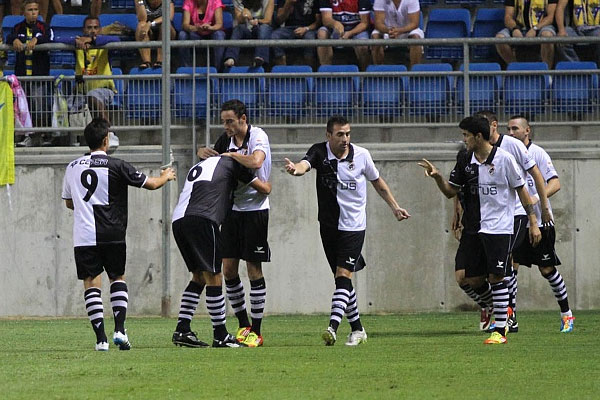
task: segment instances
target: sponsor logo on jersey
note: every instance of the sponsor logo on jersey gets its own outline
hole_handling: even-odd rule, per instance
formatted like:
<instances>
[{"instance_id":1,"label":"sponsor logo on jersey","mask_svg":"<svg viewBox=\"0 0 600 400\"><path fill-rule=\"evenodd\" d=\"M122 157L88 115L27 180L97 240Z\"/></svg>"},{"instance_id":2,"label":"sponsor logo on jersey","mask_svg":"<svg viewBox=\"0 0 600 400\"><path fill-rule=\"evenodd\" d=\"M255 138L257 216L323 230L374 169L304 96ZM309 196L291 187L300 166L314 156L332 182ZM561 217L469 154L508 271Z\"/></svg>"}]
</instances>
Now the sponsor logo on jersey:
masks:
<instances>
[{"instance_id":1,"label":"sponsor logo on jersey","mask_svg":"<svg viewBox=\"0 0 600 400\"><path fill-rule=\"evenodd\" d=\"M498 263L496 267L498 268L502 268L503 270L504 266L504 262L499 260L498 259Z\"/></svg>"},{"instance_id":2,"label":"sponsor logo on jersey","mask_svg":"<svg viewBox=\"0 0 600 400\"><path fill-rule=\"evenodd\" d=\"M264 254L265 252L264 248L261 246L257 246L255 251L253 252L260 254Z\"/></svg>"},{"instance_id":3,"label":"sponsor logo on jersey","mask_svg":"<svg viewBox=\"0 0 600 400\"><path fill-rule=\"evenodd\" d=\"M352 267L355 263L356 259L349 256L349 258L346 262L346 264L352 265Z\"/></svg>"},{"instance_id":4,"label":"sponsor logo on jersey","mask_svg":"<svg viewBox=\"0 0 600 400\"><path fill-rule=\"evenodd\" d=\"M550 255L548 254L543 254L542 259L543 261L547 261L550 260Z\"/></svg>"},{"instance_id":5,"label":"sponsor logo on jersey","mask_svg":"<svg viewBox=\"0 0 600 400\"><path fill-rule=\"evenodd\" d=\"M340 181L339 184L339 188L342 190L357 190L356 181Z\"/></svg>"}]
</instances>

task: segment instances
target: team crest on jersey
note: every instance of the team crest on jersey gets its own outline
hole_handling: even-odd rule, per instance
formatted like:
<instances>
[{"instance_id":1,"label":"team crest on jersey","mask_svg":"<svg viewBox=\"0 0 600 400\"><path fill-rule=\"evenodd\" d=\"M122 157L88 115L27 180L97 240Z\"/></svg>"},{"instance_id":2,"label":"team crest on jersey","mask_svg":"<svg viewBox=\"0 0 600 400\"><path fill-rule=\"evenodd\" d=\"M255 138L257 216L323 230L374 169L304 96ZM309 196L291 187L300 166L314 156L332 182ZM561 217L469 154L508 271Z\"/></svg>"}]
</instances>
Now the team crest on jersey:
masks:
<instances>
[{"instance_id":1,"label":"team crest on jersey","mask_svg":"<svg viewBox=\"0 0 600 400\"><path fill-rule=\"evenodd\" d=\"M351 171L355 169L355 165L354 162L352 162L348 164L348 169Z\"/></svg>"},{"instance_id":2,"label":"team crest on jersey","mask_svg":"<svg viewBox=\"0 0 600 400\"><path fill-rule=\"evenodd\" d=\"M488 169L489 174L492 175L495 173L495 166L492 164L491 163Z\"/></svg>"}]
</instances>

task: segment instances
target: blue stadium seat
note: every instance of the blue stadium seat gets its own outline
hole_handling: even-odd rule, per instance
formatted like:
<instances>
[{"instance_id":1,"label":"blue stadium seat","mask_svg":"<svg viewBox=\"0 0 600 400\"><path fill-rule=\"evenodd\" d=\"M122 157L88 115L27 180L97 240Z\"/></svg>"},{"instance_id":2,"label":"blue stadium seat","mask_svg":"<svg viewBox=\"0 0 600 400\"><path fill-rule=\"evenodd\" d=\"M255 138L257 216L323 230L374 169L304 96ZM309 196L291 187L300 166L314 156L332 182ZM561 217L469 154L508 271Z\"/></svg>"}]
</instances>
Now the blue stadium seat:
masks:
<instances>
[{"instance_id":1,"label":"blue stadium seat","mask_svg":"<svg viewBox=\"0 0 600 400\"><path fill-rule=\"evenodd\" d=\"M550 88L548 75L528 75L526 71L541 71L548 70L547 64L543 62L514 62L507 65L507 71L523 71L522 74L506 76L504 82L503 96L505 103L505 113L512 115L517 114L521 114L533 116L537 114L541 114L545 112L545 105Z\"/></svg>"},{"instance_id":2,"label":"blue stadium seat","mask_svg":"<svg viewBox=\"0 0 600 400\"><path fill-rule=\"evenodd\" d=\"M457 38L468 37L470 34L470 12L466 9L459 9L441 8L431 10L425 33L425 38ZM455 46L439 46L427 46L425 53L427 59L462 59L463 55L463 49L461 45Z\"/></svg>"},{"instance_id":3,"label":"blue stadium seat","mask_svg":"<svg viewBox=\"0 0 600 400\"><path fill-rule=\"evenodd\" d=\"M421 6L425 6L436 5L438 2L438 0L419 0L419 2Z\"/></svg>"},{"instance_id":4,"label":"blue stadium seat","mask_svg":"<svg viewBox=\"0 0 600 400\"><path fill-rule=\"evenodd\" d=\"M269 115L282 116L298 116L305 115L308 108L309 100L313 90L313 78L307 77L287 78L276 77L267 79L268 88L267 93L267 106ZM272 68L272 73L312 73L312 67L305 65L277 65Z\"/></svg>"},{"instance_id":5,"label":"blue stadium seat","mask_svg":"<svg viewBox=\"0 0 600 400\"><path fill-rule=\"evenodd\" d=\"M452 72L452 65L445 63L439 64L417 64L412 67L412 72L440 72L439 76L413 76L409 77L408 82L407 95L409 111L411 115L428 115L435 116L447 114L448 110L448 105L451 99L451 91L452 83L450 78L444 72Z\"/></svg>"},{"instance_id":6,"label":"blue stadium seat","mask_svg":"<svg viewBox=\"0 0 600 400\"><path fill-rule=\"evenodd\" d=\"M192 107L195 103L195 116L198 118L206 118L207 112L207 81L206 79L207 67L196 67L195 72L198 76L193 80L190 78L175 78L173 82L173 94L174 116L179 117L184 117L188 118L192 117ZM214 101L215 95L218 89L218 82L216 78L211 78L210 82L211 86L211 108ZM175 74L192 74L195 70L191 67L178 67ZM209 74L216 74L217 70L213 67L210 67ZM195 84L195 101L193 101L193 96L194 86Z\"/></svg>"},{"instance_id":7,"label":"blue stadium seat","mask_svg":"<svg viewBox=\"0 0 600 400\"><path fill-rule=\"evenodd\" d=\"M111 0L110 3L110 8L113 9L122 9L120 10L129 9L135 9L135 7L134 0Z\"/></svg>"},{"instance_id":8,"label":"blue stadium seat","mask_svg":"<svg viewBox=\"0 0 600 400\"><path fill-rule=\"evenodd\" d=\"M488 37L494 37L498 32L504 28L504 9L498 8L480 8L477 11L471 36L475 38ZM486 60L494 58L496 55L495 47L492 45L488 45L484 46L472 46L473 57L476 59L484 59Z\"/></svg>"},{"instance_id":9,"label":"blue stadium seat","mask_svg":"<svg viewBox=\"0 0 600 400\"><path fill-rule=\"evenodd\" d=\"M113 81L115 85L117 92L114 97L112 106L116 108L122 108L124 103L124 79L114 79ZM121 68L113 67L111 68L113 76L122 76L123 74Z\"/></svg>"},{"instance_id":10,"label":"blue stadium seat","mask_svg":"<svg viewBox=\"0 0 600 400\"><path fill-rule=\"evenodd\" d=\"M362 102L364 115L398 116L402 114L404 90L408 80L407 77L400 77L382 76L380 77L364 77L362 87ZM407 68L403 65L369 65L365 72L406 72Z\"/></svg>"},{"instance_id":11,"label":"blue stadium seat","mask_svg":"<svg viewBox=\"0 0 600 400\"><path fill-rule=\"evenodd\" d=\"M126 88L126 102L129 118L156 118L160 117L162 97L162 84L161 79L128 79ZM130 70L130 75L137 75L162 74L161 68L155 69L151 68L140 70L137 67Z\"/></svg>"},{"instance_id":12,"label":"blue stadium seat","mask_svg":"<svg viewBox=\"0 0 600 400\"><path fill-rule=\"evenodd\" d=\"M596 100L596 94L598 90L598 74L587 75L565 74L563 75L554 75L552 89L553 110L556 112L562 112L580 114L586 113L591 111L593 104ZM598 68L595 62L590 61L582 62L571 62L561 61L555 66L555 70L597 70Z\"/></svg>"},{"instance_id":13,"label":"blue stadium seat","mask_svg":"<svg viewBox=\"0 0 600 400\"><path fill-rule=\"evenodd\" d=\"M183 15L182 12L175 12L174 15L173 22L173 26L176 31L176 32L180 32L182 29L182 19Z\"/></svg>"},{"instance_id":14,"label":"blue stadium seat","mask_svg":"<svg viewBox=\"0 0 600 400\"><path fill-rule=\"evenodd\" d=\"M265 92L265 78L251 77L242 77L233 78L222 78L219 85L218 100L219 105L228 100L237 99L245 103L250 118L254 118L259 116L260 110ZM231 74L264 73L264 67L251 67L235 66L230 68L227 72Z\"/></svg>"},{"instance_id":15,"label":"blue stadium seat","mask_svg":"<svg viewBox=\"0 0 600 400\"><path fill-rule=\"evenodd\" d=\"M334 114L353 115L355 111L357 103L357 98L360 88L360 81L359 77L343 76L347 73L354 73L360 71L356 65L323 65L319 67L318 72L331 73L337 73L336 77L316 77L313 105L317 116L329 116Z\"/></svg>"},{"instance_id":16,"label":"blue stadium seat","mask_svg":"<svg viewBox=\"0 0 600 400\"><path fill-rule=\"evenodd\" d=\"M86 17L85 15L56 14L51 18L50 25L54 32L55 37L60 38L73 38L77 36L82 35L83 27L83 23Z\"/></svg>"},{"instance_id":17,"label":"blue stadium seat","mask_svg":"<svg viewBox=\"0 0 600 400\"><path fill-rule=\"evenodd\" d=\"M471 76L469 80L469 89L470 115L482 110L491 110L497 113L496 109L499 101L500 92L502 80L500 76L487 75L483 76ZM462 76L457 77L456 94L456 104L458 108L458 112L462 114L464 103L464 78ZM469 71L501 71L501 66L497 63L469 63ZM464 71L464 64L460 66L460 71Z\"/></svg>"},{"instance_id":18,"label":"blue stadium seat","mask_svg":"<svg viewBox=\"0 0 600 400\"><path fill-rule=\"evenodd\" d=\"M233 28L233 15L232 13L227 11L223 11L223 30L226 34L226 37L229 38L232 32Z\"/></svg>"}]
</instances>

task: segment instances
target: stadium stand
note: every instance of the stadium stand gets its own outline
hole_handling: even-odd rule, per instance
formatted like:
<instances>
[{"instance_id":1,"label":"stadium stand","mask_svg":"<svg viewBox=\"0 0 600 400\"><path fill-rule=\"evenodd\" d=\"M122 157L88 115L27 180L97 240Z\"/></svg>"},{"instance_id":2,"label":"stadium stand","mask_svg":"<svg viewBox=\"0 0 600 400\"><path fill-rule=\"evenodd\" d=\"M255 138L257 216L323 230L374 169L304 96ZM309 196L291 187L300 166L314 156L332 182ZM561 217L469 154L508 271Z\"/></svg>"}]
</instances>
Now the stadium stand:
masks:
<instances>
[{"instance_id":1,"label":"stadium stand","mask_svg":"<svg viewBox=\"0 0 600 400\"><path fill-rule=\"evenodd\" d=\"M380 77L364 77L361 95L362 93L362 102L364 115L391 116L397 116L402 114L402 109L404 101L404 88L406 87L407 77ZM407 68L403 65L369 65L365 72L406 72Z\"/></svg>"},{"instance_id":2,"label":"stadium stand","mask_svg":"<svg viewBox=\"0 0 600 400\"><path fill-rule=\"evenodd\" d=\"M285 78L271 78L267 79L267 107L270 115L295 117L305 115L308 108L310 97L313 91L313 78L299 77L289 77ZM313 72L312 67L305 65L279 65L273 67L271 73L309 73Z\"/></svg>"},{"instance_id":3,"label":"stadium stand","mask_svg":"<svg viewBox=\"0 0 600 400\"><path fill-rule=\"evenodd\" d=\"M502 84L502 80L500 76L487 75L485 76L471 76L469 79L469 113L473 114L482 109L491 110L497 113L497 106L501 97ZM464 104L464 79L460 75L457 79L455 100L458 108L458 112L462 112ZM497 63L469 63L469 71L500 71L502 67ZM464 64L461 64L459 70L464 72Z\"/></svg>"},{"instance_id":4,"label":"stadium stand","mask_svg":"<svg viewBox=\"0 0 600 400\"><path fill-rule=\"evenodd\" d=\"M187 78L175 78L173 82L173 93L174 116L190 118L193 115L192 106L195 106L195 117L200 118L206 118L207 112L207 81L204 75L208 72L206 67L196 67L195 70L191 67L178 67L175 74L191 74L195 72L199 76L195 79ZM218 86L218 82L216 78L211 78L210 82L211 88L211 104L216 96ZM218 72L214 67L210 67L209 71L210 75ZM194 89L195 91L195 99L194 96Z\"/></svg>"},{"instance_id":5,"label":"stadium stand","mask_svg":"<svg viewBox=\"0 0 600 400\"><path fill-rule=\"evenodd\" d=\"M465 38L470 36L471 20L469 9L460 9L442 8L440 9L433 9L429 14L429 18L425 32L425 38ZM426 46L425 54L427 59L462 59L463 55L463 48L460 46Z\"/></svg>"},{"instance_id":6,"label":"stadium stand","mask_svg":"<svg viewBox=\"0 0 600 400\"><path fill-rule=\"evenodd\" d=\"M446 114L451 97L452 79L448 76L411 76L408 80L408 104L411 115L427 115L434 116ZM413 66L412 72L448 72L452 71L452 66L447 63L441 63L439 64L418 64Z\"/></svg>"},{"instance_id":7,"label":"stadium stand","mask_svg":"<svg viewBox=\"0 0 600 400\"><path fill-rule=\"evenodd\" d=\"M263 67L234 66L228 69L228 74L241 74L242 76L222 79L220 83L219 92L217 96L219 98L218 105L226 101L232 99L238 99L245 103L250 118L258 117L265 92L265 78L249 77L244 77L243 74L254 73L264 73L265 71Z\"/></svg>"},{"instance_id":8,"label":"stadium stand","mask_svg":"<svg viewBox=\"0 0 600 400\"><path fill-rule=\"evenodd\" d=\"M594 102L597 102L598 84L598 74L583 75L569 74L562 74L560 75L554 75L552 86L553 108L554 112L562 112L574 114L579 118L585 113L590 112ZM554 70L596 70L597 66L595 62L568 62L565 61L557 63Z\"/></svg>"},{"instance_id":9,"label":"stadium stand","mask_svg":"<svg viewBox=\"0 0 600 400\"><path fill-rule=\"evenodd\" d=\"M475 38L491 37L495 37L496 33L504 28L504 10L500 8L479 8L476 13L471 36ZM473 58L479 60L488 60L497 57L495 46L491 45L487 45L485 46L475 46L472 48Z\"/></svg>"},{"instance_id":10,"label":"stadium stand","mask_svg":"<svg viewBox=\"0 0 600 400\"><path fill-rule=\"evenodd\" d=\"M354 73L360 71L357 65L323 65L318 68L318 72L329 73L337 73L336 77L316 77L315 81L314 106L316 115L320 116L337 114L350 115L354 115L358 99L357 98L360 87L360 79L357 77L344 76L344 73Z\"/></svg>"},{"instance_id":11,"label":"stadium stand","mask_svg":"<svg viewBox=\"0 0 600 400\"><path fill-rule=\"evenodd\" d=\"M550 82L549 75L537 75L527 74L527 71L547 71L548 67L546 63L540 62L514 62L507 65L507 71L523 71L522 74L506 76L504 82L504 91L505 113L510 115L519 114L529 115L532 119L535 115L544 113L546 100L549 99L548 95L550 87Z\"/></svg>"}]
</instances>

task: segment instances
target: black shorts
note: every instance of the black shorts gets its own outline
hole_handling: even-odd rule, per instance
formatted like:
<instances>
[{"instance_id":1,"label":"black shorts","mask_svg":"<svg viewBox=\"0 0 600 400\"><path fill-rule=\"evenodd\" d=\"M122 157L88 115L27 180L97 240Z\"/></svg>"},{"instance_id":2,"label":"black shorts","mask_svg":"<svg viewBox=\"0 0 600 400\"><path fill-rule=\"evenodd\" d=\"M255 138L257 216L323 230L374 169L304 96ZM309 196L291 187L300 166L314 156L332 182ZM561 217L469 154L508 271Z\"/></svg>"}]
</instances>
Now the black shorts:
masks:
<instances>
[{"instance_id":1,"label":"black shorts","mask_svg":"<svg viewBox=\"0 0 600 400\"><path fill-rule=\"evenodd\" d=\"M478 233L468 233L463 231L455 258L455 271L463 269L465 270L465 277L472 277L487 276L485 252Z\"/></svg>"},{"instance_id":2,"label":"black shorts","mask_svg":"<svg viewBox=\"0 0 600 400\"><path fill-rule=\"evenodd\" d=\"M555 230L554 225L546 228L540 228L542 235L541 241L536 247L532 247L529 240L524 240L520 247L513 249L513 258L516 263L530 267L534 265L541 267L557 266L562 264L561 263L555 251Z\"/></svg>"},{"instance_id":3,"label":"black shorts","mask_svg":"<svg viewBox=\"0 0 600 400\"><path fill-rule=\"evenodd\" d=\"M327 260L334 275L338 266L350 271L355 272L363 269L366 265L364 258L361 253L365 236L365 231L342 231L335 228L331 228L320 226L320 235Z\"/></svg>"},{"instance_id":4,"label":"black shorts","mask_svg":"<svg viewBox=\"0 0 600 400\"><path fill-rule=\"evenodd\" d=\"M527 227L528 221L528 217L524 215L514 215L514 223L513 234L511 237L511 241L510 250L512 253L512 250L519 247L522 243L528 239L528 231Z\"/></svg>"},{"instance_id":5,"label":"black shorts","mask_svg":"<svg viewBox=\"0 0 600 400\"><path fill-rule=\"evenodd\" d=\"M189 271L191 272L208 271L216 274L222 272L222 243L221 236L217 224L205 218L197 216L186 216L173 222L172 227L175 240Z\"/></svg>"},{"instance_id":6,"label":"black shorts","mask_svg":"<svg viewBox=\"0 0 600 400\"><path fill-rule=\"evenodd\" d=\"M74 247L74 255L77 271L77 275L78 279L83 280L87 278L94 278L99 275L105 270L110 279L114 279L125 274L126 255L126 243L101 243L94 246L82 246Z\"/></svg>"},{"instance_id":7,"label":"black shorts","mask_svg":"<svg viewBox=\"0 0 600 400\"><path fill-rule=\"evenodd\" d=\"M252 262L270 262L271 254L267 239L268 231L269 209L264 210L242 212L238 211L231 211L221 226L221 232L223 240L223 258L241 259Z\"/></svg>"},{"instance_id":8,"label":"black shorts","mask_svg":"<svg viewBox=\"0 0 600 400\"><path fill-rule=\"evenodd\" d=\"M511 239L513 235L507 234L492 234L480 233L480 238L485 254L486 269L488 274L492 274L500 276L507 276L512 269L510 261L510 253Z\"/></svg>"}]
</instances>

